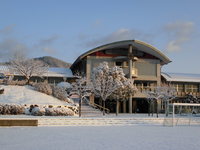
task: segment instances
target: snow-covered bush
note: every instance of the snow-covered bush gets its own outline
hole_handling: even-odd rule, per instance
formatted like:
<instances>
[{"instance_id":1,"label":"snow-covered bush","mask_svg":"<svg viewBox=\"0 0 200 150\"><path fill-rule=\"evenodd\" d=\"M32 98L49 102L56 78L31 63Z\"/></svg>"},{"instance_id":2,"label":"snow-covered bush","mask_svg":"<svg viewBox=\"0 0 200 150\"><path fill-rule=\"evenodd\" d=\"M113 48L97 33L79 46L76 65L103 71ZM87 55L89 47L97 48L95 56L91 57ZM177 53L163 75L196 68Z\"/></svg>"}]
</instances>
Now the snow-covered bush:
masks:
<instances>
[{"instance_id":1,"label":"snow-covered bush","mask_svg":"<svg viewBox=\"0 0 200 150\"><path fill-rule=\"evenodd\" d=\"M72 106L73 107L68 108L68 106L63 107L59 106L55 107L51 105L47 106L29 105L31 106L26 108L27 109L25 113L25 114L29 115L40 116L45 116L43 115L48 116L71 116L75 115L76 112L75 111L79 110L78 109Z\"/></svg>"},{"instance_id":2,"label":"snow-covered bush","mask_svg":"<svg viewBox=\"0 0 200 150\"><path fill-rule=\"evenodd\" d=\"M58 87L62 87L66 89L68 89L72 88L72 85L70 83L66 82L61 82L57 84Z\"/></svg>"},{"instance_id":3,"label":"snow-covered bush","mask_svg":"<svg viewBox=\"0 0 200 150\"><path fill-rule=\"evenodd\" d=\"M44 93L48 95L52 95L52 89L50 85L46 82L39 82L41 83L36 83L34 86L37 91Z\"/></svg>"},{"instance_id":4,"label":"snow-covered bush","mask_svg":"<svg viewBox=\"0 0 200 150\"><path fill-rule=\"evenodd\" d=\"M38 116L45 116L43 115L50 116L72 116L78 113L78 108L75 106L58 106L56 107L52 105L46 106L31 105L29 106L25 105L11 104L0 104L0 114L3 115L15 115L22 114Z\"/></svg>"},{"instance_id":5,"label":"snow-covered bush","mask_svg":"<svg viewBox=\"0 0 200 150\"><path fill-rule=\"evenodd\" d=\"M68 108L72 110L75 114L78 114L79 111L77 106L68 106Z\"/></svg>"},{"instance_id":6,"label":"snow-covered bush","mask_svg":"<svg viewBox=\"0 0 200 150\"><path fill-rule=\"evenodd\" d=\"M58 107L56 108L45 108L46 112L45 115L48 116L73 116L75 114L74 111L70 110L72 109L66 108Z\"/></svg>"},{"instance_id":7,"label":"snow-covered bush","mask_svg":"<svg viewBox=\"0 0 200 150\"><path fill-rule=\"evenodd\" d=\"M69 103L73 103L71 99L67 97L69 96L68 95L65 89L65 88L57 86L55 86L51 89L54 89L52 90L53 92L53 96L61 100Z\"/></svg>"},{"instance_id":8,"label":"snow-covered bush","mask_svg":"<svg viewBox=\"0 0 200 150\"><path fill-rule=\"evenodd\" d=\"M45 108L44 107L40 107L37 105L33 105L35 106L31 105L29 110L31 115L37 116L41 116L45 115Z\"/></svg>"},{"instance_id":9,"label":"snow-covered bush","mask_svg":"<svg viewBox=\"0 0 200 150\"><path fill-rule=\"evenodd\" d=\"M0 114L5 115L11 114L10 115L24 114L24 110L25 110L24 106L16 104L0 104Z\"/></svg>"}]
</instances>

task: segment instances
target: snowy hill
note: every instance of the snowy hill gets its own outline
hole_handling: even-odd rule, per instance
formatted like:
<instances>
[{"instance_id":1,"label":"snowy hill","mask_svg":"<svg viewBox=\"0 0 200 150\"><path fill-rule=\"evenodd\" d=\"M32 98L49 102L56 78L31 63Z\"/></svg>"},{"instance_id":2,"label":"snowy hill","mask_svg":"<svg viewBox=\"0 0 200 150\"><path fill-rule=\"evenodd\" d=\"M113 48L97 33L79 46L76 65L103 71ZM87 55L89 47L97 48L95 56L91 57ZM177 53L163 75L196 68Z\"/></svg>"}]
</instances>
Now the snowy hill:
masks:
<instances>
[{"instance_id":1,"label":"snowy hill","mask_svg":"<svg viewBox=\"0 0 200 150\"><path fill-rule=\"evenodd\" d=\"M41 61L45 64L46 64L50 67L55 67L68 68L72 65L71 64L59 59L49 56L42 56L44 57L35 58L33 59Z\"/></svg>"},{"instance_id":2,"label":"snowy hill","mask_svg":"<svg viewBox=\"0 0 200 150\"><path fill-rule=\"evenodd\" d=\"M71 64L62 60L49 56L44 56L42 57L34 58L34 60L38 60L42 62L50 67L57 67L64 68L68 68L72 65ZM0 62L0 65L10 65L10 63L8 62Z\"/></svg>"},{"instance_id":3,"label":"snowy hill","mask_svg":"<svg viewBox=\"0 0 200 150\"><path fill-rule=\"evenodd\" d=\"M45 105L49 104L54 105L67 105L67 103L61 101L56 98L53 97L33 90L33 88L29 86L0 86L5 89L5 90L4 94L1 94L0 97L0 103L6 103L23 104L32 104Z\"/></svg>"}]
</instances>

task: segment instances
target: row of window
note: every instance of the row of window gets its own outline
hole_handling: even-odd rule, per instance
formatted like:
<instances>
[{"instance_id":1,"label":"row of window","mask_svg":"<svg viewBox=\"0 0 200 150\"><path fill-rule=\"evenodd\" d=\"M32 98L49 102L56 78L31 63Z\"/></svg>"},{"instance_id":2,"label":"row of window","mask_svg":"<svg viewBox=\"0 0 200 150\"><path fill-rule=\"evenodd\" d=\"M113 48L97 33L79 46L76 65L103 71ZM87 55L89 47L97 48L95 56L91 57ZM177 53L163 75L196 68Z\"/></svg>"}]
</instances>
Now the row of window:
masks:
<instances>
[{"instance_id":1,"label":"row of window","mask_svg":"<svg viewBox=\"0 0 200 150\"><path fill-rule=\"evenodd\" d=\"M175 88L177 92L199 92L199 85L197 84L182 84L178 83L176 84L172 84L174 88Z\"/></svg>"}]
</instances>

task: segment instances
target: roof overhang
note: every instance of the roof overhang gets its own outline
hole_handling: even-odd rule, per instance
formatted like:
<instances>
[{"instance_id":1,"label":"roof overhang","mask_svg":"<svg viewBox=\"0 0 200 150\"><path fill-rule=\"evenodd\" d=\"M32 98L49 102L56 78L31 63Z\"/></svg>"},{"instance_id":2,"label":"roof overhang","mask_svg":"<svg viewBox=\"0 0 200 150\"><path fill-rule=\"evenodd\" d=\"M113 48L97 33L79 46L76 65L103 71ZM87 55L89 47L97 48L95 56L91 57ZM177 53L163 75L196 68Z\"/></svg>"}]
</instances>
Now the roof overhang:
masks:
<instances>
[{"instance_id":1,"label":"roof overhang","mask_svg":"<svg viewBox=\"0 0 200 150\"><path fill-rule=\"evenodd\" d=\"M126 40L124 41L120 41L111 43L97 47L86 52L77 58L73 64L72 64L71 68L72 68L80 61L87 56L95 52L102 51L107 49L120 48L128 48L130 44L131 45L138 50L152 55L160 59L162 65L170 63L171 61L170 59L157 49L154 47L144 42L137 40Z\"/></svg>"},{"instance_id":2,"label":"roof overhang","mask_svg":"<svg viewBox=\"0 0 200 150\"><path fill-rule=\"evenodd\" d=\"M161 75L167 82L179 82L194 83L200 83L200 74L192 74L176 73L166 73L162 72Z\"/></svg>"}]
</instances>

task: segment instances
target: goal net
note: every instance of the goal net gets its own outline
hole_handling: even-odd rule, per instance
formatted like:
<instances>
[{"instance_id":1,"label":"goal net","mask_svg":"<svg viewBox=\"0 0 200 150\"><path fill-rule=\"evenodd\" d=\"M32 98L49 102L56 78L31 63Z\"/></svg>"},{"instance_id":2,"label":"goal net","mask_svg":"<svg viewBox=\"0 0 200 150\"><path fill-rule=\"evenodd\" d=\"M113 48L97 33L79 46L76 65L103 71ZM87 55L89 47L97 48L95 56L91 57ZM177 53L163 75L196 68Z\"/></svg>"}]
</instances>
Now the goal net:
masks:
<instances>
[{"instance_id":1,"label":"goal net","mask_svg":"<svg viewBox=\"0 0 200 150\"><path fill-rule=\"evenodd\" d=\"M174 104L169 104L169 111L168 109L169 114L164 120L164 125L167 126L187 125L200 125L200 104L192 103L172 103Z\"/></svg>"}]
</instances>

